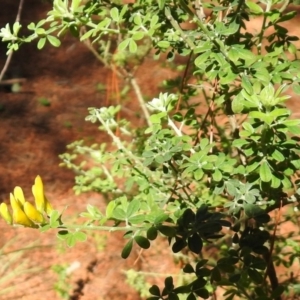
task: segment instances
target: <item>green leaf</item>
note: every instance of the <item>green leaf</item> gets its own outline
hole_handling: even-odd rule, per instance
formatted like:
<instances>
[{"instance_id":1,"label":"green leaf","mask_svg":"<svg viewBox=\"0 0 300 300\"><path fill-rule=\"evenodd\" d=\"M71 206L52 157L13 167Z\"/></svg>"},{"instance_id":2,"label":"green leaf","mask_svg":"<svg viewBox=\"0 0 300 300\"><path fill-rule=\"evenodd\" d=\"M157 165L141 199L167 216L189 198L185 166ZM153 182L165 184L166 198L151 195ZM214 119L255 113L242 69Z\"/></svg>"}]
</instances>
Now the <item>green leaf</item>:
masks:
<instances>
[{"instance_id":1,"label":"green leaf","mask_svg":"<svg viewBox=\"0 0 300 300\"><path fill-rule=\"evenodd\" d=\"M60 222L59 222L61 214L56 210L52 210L54 211L51 211L50 216L50 223L49 221L51 228L57 228L60 224Z\"/></svg>"},{"instance_id":2,"label":"green leaf","mask_svg":"<svg viewBox=\"0 0 300 300\"><path fill-rule=\"evenodd\" d=\"M187 246L187 244L183 239L177 238L175 242L172 247L172 251L175 253L178 253L179 252Z\"/></svg>"},{"instance_id":3,"label":"green leaf","mask_svg":"<svg viewBox=\"0 0 300 300\"><path fill-rule=\"evenodd\" d=\"M69 233L64 236L63 237L63 238L66 242L68 246L69 247L73 247L76 243L77 242L82 242L86 241L86 234L82 232L75 232L73 233Z\"/></svg>"},{"instance_id":4,"label":"green leaf","mask_svg":"<svg viewBox=\"0 0 300 300\"><path fill-rule=\"evenodd\" d=\"M283 124L288 127L293 126L299 126L300 124L300 119L295 119L291 120L286 120L280 123Z\"/></svg>"},{"instance_id":5,"label":"green leaf","mask_svg":"<svg viewBox=\"0 0 300 300\"><path fill-rule=\"evenodd\" d=\"M194 268L189 264L186 264L183 269L183 272L186 273L190 274L195 272Z\"/></svg>"},{"instance_id":6,"label":"green leaf","mask_svg":"<svg viewBox=\"0 0 300 300\"><path fill-rule=\"evenodd\" d=\"M215 28L214 30L217 34L222 35L227 35L225 36L231 35L235 33L236 33L239 28L239 24L235 23L236 22L231 22L229 25L224 23L225 22L216 21L215 24Z\"/></svg>"},{"instance_id":7,"label":"green leaf","mask_svg":"<svg viewBox=\"0 0 300 300\"><path fill-rule=\"evenodd\" d=\"M214 267L211 272L211 278L212 280L217 282L221 280L222 278L221 273L218 267Z\"/></svg>"},{"instance_id":8,"label":"green leaf","mask_svg":"<svg viewBox=\"0 0 300 300\"><path fill-rule=\"evenodd\" d=\"M125 246L122 251L121 256L124 259L128 258L129 254L130 255L133 245L133 241L134 240L130 239Z\"/></svg>"},{"instance_id":9,"label":"green leaf","mask_svg":"<svg viewBox=\"0 0 300 300\"><path fill-rule=\"evenodd\" d=\"M170 47L170 42L168 41L159 41L157 44L157 46L161 48L166 49Z\"/></svg>"},{"instance_id":10,"label":"green leaf","mask_svg":"<svg viewBox=\"0 0 300 300\"><path fill-rule=\"evenodd\" d=\"M142 23L142 18L140 14L141 13L137 13L134 15L134 19L133 20L136 25L140 26Z\"/></svg>"},{"instance_id":11,"label":"green leaf","mask_svg":"<svg viewBox=\"0 0 300 300\"><path fill-rule=\"evenodd\" d=\"M118 220L122 220L120 221L126 220L126 212L122 209L118 207L115 209L114 209L112 217Z\"/></svg>"},{"instance_id":12,"label":"green leaf","mask_svg":"<svg viewBox=\"0 0 300 300\"><path fill-rule=\"evenodd\" d=\"M229 281L233 283L237 283L241 278L241 274L234 274L229 277Z\"/></svg>"},{"instance_id":13,"label":"green leaf","mask_svg":"<svg viewBox=\"0 0 300 300\"><path fill-rule=\"evenodd\" d=\"M140 200L135 199L133 200L129 203L129 204L127 208L126 215L127 218L130 218L132 216L139 210L140 206Z\"/></svg>"},{"instance_id":14,"label":"green leaf","mask_svg":"<svg viewBox=\"0 0 300 300\"><path fill-rule=\"evenodd\" d=\"M156 228L157 227L151 226L147 231L147 238L150 240L155 240L157 238L158 232Z\"/></svg>"},{"instance_id":15,"label":"green leaf","mask_svg":"<svg viewBox=\"0 0 300 300\"><path fill-rule=\"evenodd\" d=\"M163 10L165 6L165 1L167 0L157 0L158 4L160 10Z\"/></svg>"},{"instance_id":16,"label":"green leaf","mask_svg":"<svg viewBox=\"0 0 300 300\"><path fill-rule=\"evenodd\" d=\"M212 52L209 51L205 52L197 57L195 61L196 62L194 62L197 67L202 68L203 66L203 64L205 64L209 57L211 53Z\"/></svg>"},{"instance_id":17,"label":"green leaf","mask_svg":"<svg viewBox=\"0 0 300 300\"><path fill-rule=\"evenodd\" d=\"M70 234L67 230L59 230L57 234L57 237L61 240L66 240Z\"/></svg>"},{"instance_id":18,"label":"green leaf","mask_svg":"<svg viewBox=\"0 0 300 300\"><path fill-rule=\"evenodd\" d=\"M276 189L277 188L281 185L281 180L277 177L274 175L272 177L271 187Z\"/></svg>"},{"instance_id":19,"label":"green leaf","mask_svg":"<svg viewBox=\"0 0 300 300\"><path fill-rule=\"evenodd\" d=\"M241 94L238 94L238 95L234 97L232 102L231 105L232 111L236 114L241 113L244 108L244 106L243 102L244 102L242 97Z\"/></svg>"},{"instance_id":20,"label":"green leaf","mask_svg":"<svg viewBox=\"0 0 300 300\"><path fill-rule=\"evenodd\" d=\"M35 30L35 24L32 22L26 27L30 30Z\"/></svg>"},{"instance_id":21,"label":"green leaf","mask_svg":"<svg viewBox=\"0 0 300 300\"><path fill-rule=\"evenodd\" d=\"M87 240L87 235L84 233L79 231L74 233L74 237L76 241L83 242Z\"/></svg>"},{"instance_id":22,"label":"green leaf","mask_svg":"<svg viewBox=\"0 0 300 300\"><path fill-rule=\"evenodd\" d=\"M211 42L210 41L206 41L204 42L200 42L194 50L194 52L195 54L200 53L207 52L205 51L211 50L212 46Z\"/></svg>"},{"instance_id":23,"label":"green leaf","mask_svg":"<svg viewBox=\"0 0 300 300\"><path fill-rule=\"evenodd\" d=\"M46 42L46 38L44 37L45 38L40 38L39 42L38 40L37 48L40 50L44 47Z\"/></svg>"},{"instance_id":24,"label":"green leaf","mask_svg":"<svg viewBox=\"0 0 300 300\"><path fill-rule=\"evenodd\" d=\"M245 121L242 125L243 128L251 133L251 134L255 132L254 128L253 127L250 123L246 122Z\"/></svg>"},{"instance_id":25,"label":"green leaf","mask_svg":"<svg viewBox=\"0 0 300 300\"><path fill-rule=\"evenodd\" d=\"M265 214L265 211L257 205L253 204L250 204L248 203L244 205L245 214L250 218L252 218L260 215Z\"/></svg>"},{"instance_id":26,"label":"green leaf","mask_svg":"<svg viewBox=\"0 0 300 300\"><path fill-rule=\"evenodd\" d=\"M173 290L174 286L173 281L173 277L171 276L167 276L169 277L166 277L164 282L165 284L165 288L169 291Z\"/></svg>"},{"instance_id":27,"label":"green leaf","mask_svg":"<svg viewBox=\"0 0 300 300\"><path fill-rule=\"evenodd\" d=\"M220 79L220 84L222 85L226 85L230 83L233 83L236 78L237 78L237 74L233 73L234 72L230 72L224 77L223 75Z\"/></svg>"},{"instance_id":28,"label":"green leaf","mask_svg":"<svg viewBox=\"0 0 300 300\"><path fill-rule=\"evenodd\" d=\"M174 227L170 227L165 225L161 225L157 226L158 231L162 233L164 235L170 237L174 237L176 233L176 229Z\"/></svg>"},{"instance_id":29,"label":"green leaf","mask_svg":"<svg viewBox=\"0 0 300 300\"><path fill-rule=\"evenodd\" d=\"M227 260L227 258L224 258L220 259L217 263L217 267L222 271L228 273L233 273L235 269L234 265L230 264Z\"/></svg>"},{"instance_id":30,"label":"green leaf","mask_svg":"<svg viewBox=\"0 0 300 300\"><path fill-rule=\"evenodd\" d=\"M217 182L221 181L223 177L223 176L220 170L218 169L216 169L212 175L213 180Z\"/></svg>"},{"instance_id":31,"label":"green leaf","mask_svg":"<svg viewBox=\"0 0 300 300\"><path fill-rule=\"evenodd\" d=\"M159 124L161 123L161 119L166 117L167 113L165 112L159 112L161 113L153 114L150 116L150 121L154 124Z\"/></svg>"},{"instance_id":32,"label":"green leaf","mask_svg":"<svg viewBox=\"0 0 300 300\"><path fill-rule=\"evenodd\" d=\"M294 93L298 95L300 95L300 84L298 83L294 84L293 83L292 88Z\"/></svg>"},{"instance_id":33,"label":"green leaf","mask_svg":"<svg viewBox=\"0 0 300 300\"><path fill-rule=\"evenodd\" d=\"M80 37L80 41L83 41L89 38L95 31L96 30L92 29L86 32Z\"/></svg>"},{"instance_id":34,"label":"green leaf","mask_svg":"<svg viewBox=\"0 0 300 300\"><path fill-rule=\"evenodd\" d=\"M129 44L129 49L130 53L134 53L133 54L137 52L137 46L136 42L132 39L130 39Z\"/></svg>"},{"instance_id":35,"label":"green leaf","mask_svg":"<svg viewBox=\"0 0 300 300\"><path fill-rule=\"evenodd\" d=\"M76 237L75 239L74 234L69 234L66 239L66 242L67 246L71 248L71 247L75 246L76 242Z\"/></svg>"},{"instance_id":36,"label":"green leaf","mask_svg":"<svg viewBox=\"0 0 300 300\"><path fill-rule=\"evenodd\" d=\"M285 289L286 288L282 285L280 285L276 287L275 290L272 291L272 296L271 294L272 299L275 299L281 296L283 293Z\"/></svg>"},{"instance_id":37,"label":"green leaf","mask_svg":"<svg viewBox=\"0 0 300 300\"><path fill-rule=\"evenodd\" d=\"M55 47L59 47L61 44L60 40L54 36L48 35L47 38L51 45Z\"/></svg>"},{"instance_id":38,"label":"green leaf","mask_svg":"<svg viewBox=\"0 0 300 300\"><path fill-rule=\"evenodd\" d=\"M242 76L242 80L241 84L242 86L246 91L250 96L254 91L253 90L253 89L252 85L248 77L249 76Z\"/></svg>"},{"instance_id":39,"label":"green leaf","mask_svg":"<svg viewBox=\"0 0 300 300\"><path fill-rule=\"evenodd\" d=\"M179 298L177 294L175 293L170 293L168 296L168 300L179 300Z\"/></svg>"},{"instance_id":40,"label":"green leaf","mask_svg":"<svg viewBox=\"0 0 300 300\"><path fill-rule=\"evenodd\" d=\"M279 162L283 162L285 160L285 156L279 151L276 149L275 149L271 155L273 159L274 159Z\"/></svg>"},{"instance_id":41,"label":"green leaf","mask_svg":"<svg viewBox=\"0 0 300 300\"><path fill-rule=\"evenodd\" d=\"M263 13L264 12L262 7L255 3L251 0L248 0L245 2L248 7L251 11L252 12L255 14L258 14L259 15Z\"/></svg>"},{"instance_id":42,"label":"green leaf","mask_svg":"<svg viewBox=\"0 0 300 300\"><path fill-rule=\"evenodd\" d=\"M243 146L248 144L249 142L247 140L243 139L235 139L234 141L233 139L232 146L234 147L241 148Z\"/></svg>"},{"instance_id":43,"label":"green leaf","mask_svg":"<svg viewBox=\"0 0 300 300\"><path fill-rule=\"evenodd\" d=\"M197 233L194 233L193 235L188 238L188 246L190 250L196 254L199 254L201 252L203 245L202 239L200 237Z\"/></svg>"},{"instance_id":44,"label":"green leaf","mask_svg":"<svg viewBox=\"0 0 300 300\"><path fill-rule=\"evenodd\" d=\"M81 0L72 0L71 7L72 12L76 12L79 7L80 3L81 5Z\"/></svg>"},{"instance_id":45,"label":"green leaf","mask_svg":"<svg viewBox=\"0 0 300 300\"><path fill-rule=\"evenodd\" d=\"M272 172L267 161L263 161L260 166L259 172L260 178L263 182L268 182L272 180Z\"/></svg>"},{"instance_id":46,"label":"green leaf","mask_svg":"<svg viewBox=\"0 0 300 300\"><path fill-rule=\"evenodd\" d=\"M157 285L153 285L149 290L149 291L152 295L159 296L160 296L160 290L158 286Z\"/></svg>"},{"instance_id":47,"label":"green leaf","mask_svg":"<svg viewBox=\"0 0 300 300\"><path fill-rule=\"evenodd\" d=\"M204 173L202 169L198 168L194 173L193 172L195 180L201 180L204 175Z\"/></svg>"},{"instance_id":48,"label":"green leaf","mask_svg":"<svg viewBox=\"0 0 300 300\"><path fill-rule=\"evenodd\" d=\"M132 35L132 39L136 40L140 40L144 38L144 33L142 32L138 32Z\"/></svg>"},{"instance_id":49,"label":"green leaf","mask_svg":"<svg viewBox=\"0 0 300 300\"><path fill-rule=\"evenodd\" d=\"M197 300L197 299L193 293L190 293L188 297L187 296L187 300Z\"/></svg>"},{"instance_id":50,"label":"green leaf","mask_svg":"<svg viewBox=\"0 0 300 300\"><path fill-rule=\"evenodd\" d=\"M113 20L118 23L119 21L119 12L117 8L115 7L113 7L110 11L110 15Z\"/></svg>"},{"instance_id":51,"label":"green leaf","mask_svg":"<svg viewBox=\"0 0 300 300\"><path fill-rule=\"evenodd\" d=\"M165 221L170 217L168 215L164 213L160 213L159 215L156 215L154 222L155 225L157 225L164 222Z\"/></svg>"},{"instance_id":52,"label":"green leaf","mask_svg":"<svg viewBox=\"0 0 300 300\"><path fill-rule=\"evenodd\" d=\"M118 51L121 52L125 50L128 46L130 41L131 41L130 39L126 39L122 41L118 46Z\"/></svg>"},{"instance_id":53,"label":"green leaf","mask_svg":"<svg viewBox=\"0 0 300 300\"><path fill-rule=\"evenodd\" d=\"M142 248L144 249L148 249L150 247L150 243L148 239L142 236L135 236L134 239L137 244Z\"/></svg>"},{"instance_id":54,"label":"green leaf","mask_svg":"<svg viewBox=\"0 0 300 300\"><path fill-rule=\"evenodd\" d=\"M135 215L128 218L128 222L133 225L136 225L144 223L146 219L146 215L145 214L141 214L139 215Z\"/></svg>"},{"instance_id":55,"label":"green leaf","mask_svg":"<svg viewBox=\"0 0 300 300\"><path fill-rule=\"evenodd\" d=\"M262 274L255 269L253 269L249 268L247 271L248 275L253 282L257 284L261 284L259 283L263 282L263 278Z\"/></svg>"},{"instance_id":56,"label":"green leaf","mask_svg":"<svg viewBox=\"0 0 300 300\"><path fill-rule=\"evenodd\" d=\"M199 289L195 291L194 291L198 296L204 299L208 299L210 295L209 294L208 290L204 288L200 289Z\"/></svg>"},{"instance_id":57,"label":"green leaf","mask_svg":"<svg viewBox=\"0 0 300 300\"><path fill-rule=\"evenodd\" d=\"M116 202L114 201L110 201L107 206L106 209L106 218L108 218L108 219L112 217L113 216L113 212L116 207Z\"/></svg>"},{"instance_id":58,"label":"green leaf","mask_svg":"<svg viewBox=\"0 0 300 300\"><path fill-rule=\"evenodd\" d=\"M270 75L271 76L269 72L266 68L259 68L261 69L257 69L257 71L254 76L258 79L264 84L268 84L271 80L271 79Z\"/></svg>"}]
</instances>

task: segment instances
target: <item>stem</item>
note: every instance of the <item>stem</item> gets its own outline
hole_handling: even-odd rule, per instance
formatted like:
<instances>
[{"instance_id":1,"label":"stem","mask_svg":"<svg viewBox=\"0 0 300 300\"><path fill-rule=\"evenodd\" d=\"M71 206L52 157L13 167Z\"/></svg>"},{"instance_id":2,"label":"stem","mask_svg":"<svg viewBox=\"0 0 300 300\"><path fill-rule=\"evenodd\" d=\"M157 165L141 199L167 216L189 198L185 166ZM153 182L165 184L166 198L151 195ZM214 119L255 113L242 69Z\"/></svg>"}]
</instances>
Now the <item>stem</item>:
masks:
<instances>
[{"instance_id":1,"label":"stem","mask_svg":"<svg viewBox=\"0 0 300 300\"><path fill-rule=\"evenodd\" d=\"M247 299L252 300L254 299L248 294L248 293L244 287L245 286L240 285L242 284L237 284L237 286L238 290L239 290L245 295Z\"/></svg>"},{"instance_id":2,"label":"stem","mask_svg":"<svg viewBox=\"0 0 300 300\"><path fill-rule=\"evenodd\" d=\"M169 8L167 6L165 9L165 15L166 17L170 22L175 30L179 32L182 38L189 46L191 50L194 50L195 48L195 46L193 42L183 31L180 26L177 22L173 17Z\"/></svg>"},{"instance_id":3,"label":"stem","mask_svg":"<svg viewBox=\"0 0 300 300\"><path fill-rule=\"evenodd\" d=\"M121 227L107 226L103 226L85 225L68 225L64 224L61 226L57 228L62 229L74 229L79 230L77 229L84 230L91 230L108 231L112 232L119 231L126 231L130 230L134 231L139 230L145 228L143 227L139 227L129 226L129 225Z\"/></svg>"},{"instance_id":4,"label":"stem","mask_svg":"<svg viewBox=\"0 0 300 300\"><path fill-rule=\"evenodd\" d=\"M130 82L133 88L138 100L140 106L142 110L146 120L148 126L149 128L152 124L150 120L150 115L148 109L146 108L145 101L142 95L139 85L138 85L136 80L134 76L130 75Z\"/></svg>"},{"instance_id":5,"label":"stem","mask_svg":"<svg viewBox=\"0 0 300 300\"><path fill-rule=\"evenodd\" d=\"M4 66L1 71L0 76L0 82L1 82L6 72L11 61L13 55L13 51L11 51L8 55L5 63ZM17 14L15 22L19 22L24 2L24 0L20 0Z\"/></svg>"},{"instance_id":6,"label":"stem","mask_svg":"<svg viewBox=\"0 0 300 300\"><path fill-rule=\"evenodd\" d=\"M129 150L123 144L119 138L114 134L110 128L103 119L97 109L96 111L96 115L98 119L104 127L106 131L116 145L118 149L123 151L126 154L131 165L138 169L137 167L139 167L142 169L138 171L143 174L148 180L150 186L160 194L165 197L168 198L167 194L161 192L161 187L156 187L155 183L158 180L152 180L154 183L151 182L152 177L152 173L148 168L144 166L142 161Z\"/></svg>"},{"instance_id":7,"label":"stem","mask_svg":"<svg viewBox=\"0 0 300 300\"><path fill-rule=\"evenodd\" d=\"M275 268L274 265L271 254L271 251L269 251L263 255L265 260L267 264L267 266L266 275L267 275L269 279L271 284L272 290L273 291L279 286ZM277 296L275 300L281 300L281 296Z\"/></svg>"},{"instance_id":8,"label":"stem","mask_svg":"<svg viewBox=\"0 0 300 300\"><path fill-rule=\"evenodd\" d=\"M180 131L170 117L168 115L168 125L173 129L177 136L181 136L179 137L183 136L182 132ZM195 151L192 147L190 150L191 153L195 153Z\"/></svg>"},{"instance_id":9,"label":"stem","mask_svg":"<svg viewBox=\"0 0 300 300\"><path fill-rule=\"evenodd\" d=\"M269 0L267 3L267 4L265 12L263 19L262 27L260 31L258 45L258 54L261 54L261 48L264 35L265 30L266 28L266 24L267 18L266 14L271 8L271 1Z\"/></svg>"}]
</instances>

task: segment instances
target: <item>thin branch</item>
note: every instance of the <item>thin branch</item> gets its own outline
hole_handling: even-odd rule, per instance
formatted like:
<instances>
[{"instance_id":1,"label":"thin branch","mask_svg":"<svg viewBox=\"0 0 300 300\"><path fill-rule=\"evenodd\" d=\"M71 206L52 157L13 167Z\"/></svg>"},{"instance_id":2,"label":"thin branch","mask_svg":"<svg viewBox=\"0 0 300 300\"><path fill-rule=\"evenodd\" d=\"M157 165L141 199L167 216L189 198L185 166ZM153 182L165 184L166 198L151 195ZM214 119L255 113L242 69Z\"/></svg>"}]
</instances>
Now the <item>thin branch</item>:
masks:
<instances>
[{"instance_id":1,"label":"thin branch","mask_svg":"<svg viewBox=\"0 0 300 300\"><path fill-rule=\"evenodd\" d=\"M11 50L7 57L6 61L3 68L2 69L0 75L0 82L1 82L5 74L12 59L13 54L13 50L12 52ZM19 22L20 20L21 13L23 8L24 0L20 0L17 14L15 22Z\"/></svg>"},{"instance_id":2,"label":"thin branch","mask_svg":"<svg viewBox=\"0 0 300 300\"><path fill-rule=\"evenodd\" d=\"M130 77L130 82L133 88L138 100L140 106L142 110L146 120L147 124L150 127L152 125L150 119L150 115L145 103L145 101L143 97L139 86L136 81L135 77L131 76Z\"/></svg>"}]
</instances>

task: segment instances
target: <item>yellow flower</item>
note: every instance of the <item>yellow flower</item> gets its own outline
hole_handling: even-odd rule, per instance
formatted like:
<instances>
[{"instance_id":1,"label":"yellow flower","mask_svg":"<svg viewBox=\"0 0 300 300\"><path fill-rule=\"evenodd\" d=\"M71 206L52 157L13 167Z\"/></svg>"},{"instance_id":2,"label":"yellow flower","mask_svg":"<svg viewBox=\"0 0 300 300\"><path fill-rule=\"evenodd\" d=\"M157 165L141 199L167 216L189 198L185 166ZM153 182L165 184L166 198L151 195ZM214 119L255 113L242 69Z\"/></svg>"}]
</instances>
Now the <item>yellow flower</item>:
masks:
<instances>
[{"instance_id":1,"label":"yellow flower","mask_svg":"<svg viewBox=\"0 0 300 300\"><path fill-rule=\"evenodd\" d=\"M42 213L45 212L48 214L50 214L53 209L51 205L47 199L44 194L44 189L42 180L40 176L38 175L35 179L35 183L32 187L32 192L34 196L35 200L36 207L38 211Z\"/></svg>"},{"instance_id":2,"label":"yellow flower","mask_svg":"<svg viewBox=\"0 0 300 300\"><path fill-rule=\"evenodd\" d=\"M26 227L37 227L28 217L22 209L18 206L17 205L14 209L13 207L13 220L14 224L17 224L22 225Z\"/></svg>"},{"instance_id":3,"label":"yellow flower","mask_svg":"<svg viewBox=\"0 0 300 300\"><path fill-rule=\"evenodd\" d=\"M25 199L23 191L21 187L17 186L14 188L14 192L10 194L10 202L12 209L12 215L10 212L7 205L3 202L0 206L0 214L5 221L10 225L15 224L22 225L28 227L38 228L38 224L46 223L47 219L46 214L49 215L53 209L51 205L47 199L44 194L44 189L42 180L40 176L36 176L34 186L33 184L32 190L35 200L35 207L29 202Z\"/></svg>"},{"instance_id":4,"label":"yellow flower","mask_svg":"<svg viewBox=\"0 0 300 300\"><path fill-rule=\"evenodd\" d=\"M23 206L25 202L25 199L23 191L21 187L17 186L14 188L14 192L13 194L15 199L17 199Z\"/></svg>"},{"instance_id":5,"label":"yellow flower","mask_svg":"<svg viewBox=\"0 0 300 300\"><path fill-rule=\"evenodd\" d=\"M14 212L14 210L19 208L22 209L22 205L23 206L21 202L17 199L16 199L12 193L10 193L10 203L13 210Z\"/></svg>"},{"instance_id":6,"label":"yellow flower","mask_svg":"<svg viewBox=\"0 0 300 300\"><path fill-rule=\"evenodd\" d=\"M3 219L10 225L14 224L13 223L12 216L9 210L8 209L8 205L7 207L6 203L1 203L0 208L0 213Z\"/></svg>"},{"instance_id":7,"label":"yellow flower","mask_svg":"<svg viewBox=\"0 0 300 300\"><path fill-rule=\"evenodd\" d=\"M36 223L42 223L44 222L44 218L42 214L30 203L26 201L24 204L24 210L25 214L29 217L29 219Z\"/></svg>"}]
</instances>

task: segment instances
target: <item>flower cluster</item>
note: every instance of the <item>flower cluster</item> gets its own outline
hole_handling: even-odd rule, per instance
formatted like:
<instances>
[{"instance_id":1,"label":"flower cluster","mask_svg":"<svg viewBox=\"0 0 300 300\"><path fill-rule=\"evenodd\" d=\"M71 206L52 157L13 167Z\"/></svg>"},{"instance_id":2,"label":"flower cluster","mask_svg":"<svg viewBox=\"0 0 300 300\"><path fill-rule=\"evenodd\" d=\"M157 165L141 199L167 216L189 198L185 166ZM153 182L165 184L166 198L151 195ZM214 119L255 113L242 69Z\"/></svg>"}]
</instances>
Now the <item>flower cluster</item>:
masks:
<instances>
[{"instance_id":1,"label":"flower cluster","mask_svg":"<svg viewBox=\"0 0 300 300\"><path fill-rule=\"evenodd\" d=\"M23 191L21 187L17 186L14 188L14 192L10 194L10 202L12 210L12 214L6 203L1 203L0 208L0 213L3 219L10 225L22 225L26 227L38 228L40 224L41 225L47 223L47 215L49 215L52 210L52 206L47 199L44 193L44 189L42 180L39 175L35 178L35 182L32 187L32 191L35 201L35 206L33 205L25 199Z\"/></svg>"}]
</instances>

